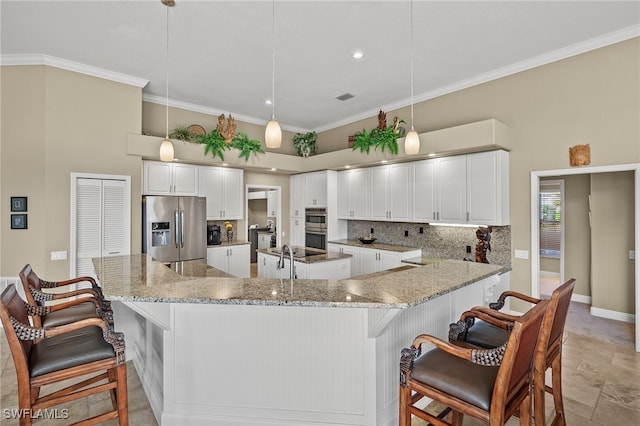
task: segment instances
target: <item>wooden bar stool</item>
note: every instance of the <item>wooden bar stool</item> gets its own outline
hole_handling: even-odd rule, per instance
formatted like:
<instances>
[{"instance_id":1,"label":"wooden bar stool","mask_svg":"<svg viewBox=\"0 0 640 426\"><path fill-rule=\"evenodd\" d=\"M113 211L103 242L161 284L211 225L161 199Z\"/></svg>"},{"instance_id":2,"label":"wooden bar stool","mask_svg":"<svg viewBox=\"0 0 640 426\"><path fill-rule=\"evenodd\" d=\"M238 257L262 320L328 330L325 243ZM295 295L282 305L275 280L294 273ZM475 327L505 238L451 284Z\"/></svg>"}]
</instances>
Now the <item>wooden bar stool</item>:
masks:
<instances>
[{"instance_id":1,"label":"wooden bar stool","mask_svg":"<svg viewBox=\"0 0 640 426\"><path fill-rule=\"evenodd\" d=\"M30 325L25 304L12 283L0 296L0 317L14 362L17 376L19 413L21 426L32 424L32 413L101 392L109 392L111 397L112 410L75 424L91 425L118 417L120 426L128 425L127 392L124 335L113 331L102 318L89 318L76 322L50 328L34 327ZM62 389L40 396L41 387L82 376L82 381L70 385Z\"/></svg>"},{"instance_id":2,"label":"wooden bar stool","mask_svg":"<svg viewBox=\"0 0 640 426\"><path fill-rule=\"evenodd\" d=\"M498 348L488 349L463 348L429 335L421 335L415 338L411 347L402 350L400 366L400 426L411 426L411 415L415 415L434 425L461 425L465 414L479 419L491 425L502 425L519 410L521 425L530 425L531 379L534 355L548 302L543 301L514 322L508 341ZM426 396L452 409L449 422L419 408L416 404ZM421 346L425 343L433 344L435 348L421 355Z\"/></svg>"},{"instance_id":3,"label":"wooden bar stool","mask_svg":"<svg viewBox=\"0 0 640 426\"><path fill-rule=\"evenodd\" d=\"M566 425L563 403L561 379L562 342L565 324L572 295L576 280L572 278L553 291L549 304L550 313L545 319L544 333L541 337L541 343L537 356L541 358L536 364L534 375L534 417L537 425L545 425L545 405L544 396L546 391L553 395L555 412L551 425ZM514 297L538 305L542 300L511 291L501 293L497 303L490 304L490 307L475 307L462 315L460 321L451 325L449 336L450 342L459 345L487 348L498 346L508 338L508 325L520 317L503 313L497 310L502 308L507 297ZM504 326L496 326L495 322L474 320L475 313L481 313L484 319L490 316L504 323ZM552 368L552 386L547 386L545 382L545 373L548 368Z\"/></svg>"}]
</instances>

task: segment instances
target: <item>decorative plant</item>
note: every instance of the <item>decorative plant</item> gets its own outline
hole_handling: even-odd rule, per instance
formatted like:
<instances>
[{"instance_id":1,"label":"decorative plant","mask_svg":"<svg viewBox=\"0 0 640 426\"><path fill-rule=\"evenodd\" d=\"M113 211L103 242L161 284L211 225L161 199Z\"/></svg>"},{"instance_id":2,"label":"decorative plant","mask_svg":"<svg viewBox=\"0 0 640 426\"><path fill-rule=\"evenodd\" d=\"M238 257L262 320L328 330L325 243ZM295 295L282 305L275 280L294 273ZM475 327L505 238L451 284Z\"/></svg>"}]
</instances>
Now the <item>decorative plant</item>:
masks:
<instances>
[{"instance_id":1,"label":"decorative plant","mask_svg":"<svg viewBox=\"0 0 640 426\"><path fill-rule=\"evenodd\" d=\"M187 141L192 141L195 136L187 126L179 125L169 134L169 138L178 140Z\"/></svg>"},{"instance_id":2,"label":"decorative plant","mask_svg":"<svg viewBox=\"0 0 640 426\"><path fill-rule=\"evenodd\" d=\"M394 126L390 126L382 130L375 128L368 132L364 128L361 133L356 135L352 149L354 151L359 149L362 152L369 154L371 146L377 149L379 146L383 153L386 148L394 155L398 155L398 146L397 139L401 137L400 132L396 133L394 130Z\"/></svg>"},{"instance_id":3,"label":"decorative plant","mask_svg":"<svg viewBox=\"0 0 640 426\"><path fill-rule=\"evenodd\" d=\"M315 131L311 132L308 132L304 134L300 133L296 133L293 137L293 142L299 156L308 157L308 156L316 154L317 150L316 139L317 139L317 135Z\"/></svg>"},{"instance_id":4,"label":"decorative plant","mask_svg":"<svg viewBox=\"0 0 640 426\"><path fill-rule=\"evenodd\" d=\"M243 132L239 132L238 136L237 136L232 139L231 146L232 147L240 151L239 158L244 158L247 162L252 152L256 155L259 153L263 153L265 152L260 141L254 139L250 139L247 134Z\"/></svg>"},{"instance_id":5,"label":"decorative plant","mask_svg":"<svg viewBox=\"0 0 640 426\"><path fill-rule=\"evenodd\" d=\"M230 145L226 143L224 139L217 130L213 130L210 132L205 134L197 135L196 140L197 142L205 145L204 153L206 157L208 153L212 154L213 158L218 157L222 160L224 160L224 151L230 149Z\"/></svg>"}]
</instances>

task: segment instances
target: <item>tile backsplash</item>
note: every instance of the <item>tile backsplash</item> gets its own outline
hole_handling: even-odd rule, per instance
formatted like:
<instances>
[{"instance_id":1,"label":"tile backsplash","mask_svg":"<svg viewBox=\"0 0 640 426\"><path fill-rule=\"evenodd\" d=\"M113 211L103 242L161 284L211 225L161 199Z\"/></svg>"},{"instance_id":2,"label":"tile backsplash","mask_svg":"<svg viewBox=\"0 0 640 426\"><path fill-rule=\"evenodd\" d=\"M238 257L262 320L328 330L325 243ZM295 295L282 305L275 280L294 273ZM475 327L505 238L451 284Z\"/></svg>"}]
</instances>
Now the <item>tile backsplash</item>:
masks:
<instances>
[{"instance_id":1,"label":"tile backsplash","mask_svg":"<svg viewBox=\"0 0 640 426\"><path fill-rule=\"evenodd\" d=\"M348 221L348 239L355 239L368 236L373 231L373 236L381 243L394 244L421 248L424 256L428 256L461 260L466 257L475 259L475 247L477 242L476 233L477 228L465 227L433 226L428 224L388 222ZM511 233L510 226L492 227L491 240L491 251L487 253L488 262L511 267ZM471 246L471 254L466 254L466 246ZM424 231L421 235L420 228Z\"/></svg>"}]
</instances>

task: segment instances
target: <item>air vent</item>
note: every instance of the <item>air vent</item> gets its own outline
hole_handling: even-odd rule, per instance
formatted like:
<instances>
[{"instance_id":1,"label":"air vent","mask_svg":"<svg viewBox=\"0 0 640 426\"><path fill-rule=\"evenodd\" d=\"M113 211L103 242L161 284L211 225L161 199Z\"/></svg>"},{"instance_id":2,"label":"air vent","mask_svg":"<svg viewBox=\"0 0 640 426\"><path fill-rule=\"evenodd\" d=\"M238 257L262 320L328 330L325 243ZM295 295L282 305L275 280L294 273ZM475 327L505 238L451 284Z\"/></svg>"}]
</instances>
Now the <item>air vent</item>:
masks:
<instances>
[{"instance_id":1,"label":"air vent","mask_svg":"<svg viewBox=\"0 0 640 426\"><path fill-rule=\"evenodd\" d=\"M335 98L341 101L345 101L350 99L354 97L354 95L349 93L345 93Z\"/></svg>"}]
</instances>

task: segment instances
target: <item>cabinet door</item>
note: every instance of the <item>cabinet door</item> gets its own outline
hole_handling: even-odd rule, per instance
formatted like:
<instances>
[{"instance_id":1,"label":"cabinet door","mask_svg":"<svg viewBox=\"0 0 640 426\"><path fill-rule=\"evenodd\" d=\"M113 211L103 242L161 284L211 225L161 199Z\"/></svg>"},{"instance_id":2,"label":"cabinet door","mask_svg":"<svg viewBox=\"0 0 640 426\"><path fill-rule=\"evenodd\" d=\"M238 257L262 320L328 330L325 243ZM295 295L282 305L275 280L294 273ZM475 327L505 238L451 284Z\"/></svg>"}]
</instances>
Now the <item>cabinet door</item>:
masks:
<instances>
[{"instance_id":1,"label":"cabinet door","mask_svg":"<svg viewBox=\"0 0 640 426\"><path fill-rule=\"evenodd\" d=\"M277 217L278 215L278 199L277 195L278 195L277 191L273 190L269 191L267 191L267 216L270 217Z\"/></svg>"},{"instance_id":2,"label":"cabinet door","mask_svg":"<svg viewBox=\"0 0 640 426\"><path fill-rule=\"evenodd\" d=\"M206 197L206 202L207 220L217 220L223 218L223 196L222 191L224 187L223 180L223 168L213 167L209 167L199 166L199 196Z\"/></svg>"},{"instance_id":3,"label":"cabinet door","mask_svg":"<svg viewBox=\"0 0 640 426\"><path fill-rule=\"evenodd\" d=\"M421 222L436 222L436 212L437 208L436 201L436 184L437 160L426 160L417 162L413 164L413 186L412 191L413 197L413 210L412 219Z\"/></svg>"},{"instance_id":4,"label":"cabinet door","mask_svg":"<svg viewBox=\"0 0 640 426\"><path fill-rule=\"evenodd\" d=\"M176 163L172 163L173 171L173 195L192 196L198 196L198 166L188 164Z\"/></svg>"},{"instance_id":5,"label":"cabinet door","mask_svg":"<svg viewBox=\"0 0 640 426\"><path fill-rule=\"evenodd\" d=\"M388 195L387 193L390 219L406 221L410 219L410 209L411 199L410 201L412 183L410 178L411 176L411 165L407 163L405 164L396 164L388 166L389 170Z\"/></svg>"},{"instance_id":6,"label":"cabinet door","mask_svg":"<svg viewBox=\"0 0 640 426\"><path fill-rule=\"evenodd\" d=\"M338 182L338 217L341 219L352 219L352 209L351 198L352 194L351 185L353 171L352 170L339 172L337 180Z\"/></svg>"},{"instance_id":7,"label":"cabinet door","mask_svg":"<svg viewBox=\"0 0 640 426\"><path fill-rule=\"evenodd\" d=\"M363 275L371 273L378 272L378 250L360 248L358 261L359 269L359 275Z\"/></svg>"},{"instance_id":8,"label":"cabinet door","mask_svg":"<svg viewBox=\"0 0 640 426\"><path fill-rule=\"evenodd\" d=\"M207 248L207 264L210 266L225 272L228 272L228 262L226 252L226 248L222 247L223 248Z\"/></svg>"},{"instance_id":9,"label":"cabinet door","mask_svg":"<svg viewBox=\"0 0 640 426\"><path fill-rule=\"evenodd\" d=\"M250 250L249 245L237 245L228 247L227 251L228 255L227 257L228 261L228 273L239 278L250 278Z\"/></svg>"},{"instance_id":10,"label":"cabinet door","mask_svg":"<svg viewBox=\"0 0 640 426\"><path fill-rule=\"evenodd\" d=\"M498 225L504 225L509 223L508 202L508 175L509 171L508 164L508 152L500 150L467 155L467 200L468 222L475 224Z\"/></svg>"},{"instance_id":11,"label":"cabinet door","mask_svg":"<svg viewBox=\"0 0 640 426\"><path fill-rule=\"evenodd\" d=\"M291 217L304 217L305 213L305 174L295 175L290 177L290 184L291 188L290 199Z\"/></svg>"},{"instance_id":12,"label":"cabinet door","mask_svg":"<svg viewBox=\"0 0 640 426\"><path fill-rule=\"evenodd\" d=\"M350 198L352 215L351 219L369 219L370 215L370 206L371 202L370 195L370 169L357 169L352 172L350 186ZM340 185L338 188L338 193L343 190Z\"/></svg>"},{"instance_id":13,"label":"cabinet door","mask_svg":"<svg viewBox=\"0 0 640 426\"><path fill-rule=\"evenodd\" d=\"M326 207L327 197L327 177L325 172L319 172L315 173L305 174L305 207Z\"/></svg>"},{"instance_id":14,"label":"cabinet door","mask_svg":"<svg viewBox=\"0 0 640 426\"><path fill-rule=\"evenodd\" d=\"M258 253L258 278L280 278L280 270L277 270L278 257L269 255L262 253ZM288 262L286 266L288 269Z\"/></svg>"},{"instance_id":15,"label":"cabinet door","mask_svg":"<svg viewBox=\"0 0 640 426\"><path fill-rule=\"evenodd\" d=\"M378 253L378 271L382 271L390 269L401 266L401 257L400 253L381 250Z\"/></svg>"},{"instance_id":16,"label":"cabinet door","mask_svg":"<svg viewBox=\"0 0 640 426\"><path fill-rule=\"evenodd\" d=\"M301 262L294 262L294 268L295 278L298 279L309 279L310 277L310 269L309 265Z\"/></svg>"},{"instance_id":17,"label":"cabinet door","mask_svg":"<svg viewBox=\"0 0 640 426\"><path fill-rule=\"evenodd\" d=\"M143 181L143 193L149 195L171 195L173 192L172 169L172 163L149 161L145 161L143 164L143 170L144 174Z\"/></svg>"},{"instance_id":18,"label":"cabinet door","mask_svg":"<svg viewBox=\"0 0 640 426\"><path fill-rule=\"evenodd\" d=\"M353 277L359 275L361 275L359 267L359 254L360 250L356 247L347 246L343 246L342 253L346 254L350 254L352 256L351 261L351 266L350 273L349 277Z\"/></svg>"},{"instance_id":19,"label":"cabinet door","mask_svg":"<svg viewBox=\"0 0 640 426\"><path fill-rule=\"evenodd\" d=\"M371 218L375 220L387 220L389 217L389 210L387 205L388 183L388 167L385 166L371 168Z\"/></svg>"},{"instance_id":20,"label":"cabinet door","mask_svg":"<svg viewBox=\"0 0 640 426\"><path fill-rule=\"evenodd\" d=\"M297 246L305 246L305 225L304 218L291 218L290 239L290 244Z\"/></svg>"},{"instance_id":21,"label":"cabinet door","mask_svg":"<svg viewBox=\"0 0 640 426\"><path fill-rule=\"evenodd\" d=\"M241 220L243 217L243 201L244 197L243 192L243 170L239 169L228 169L224 168L223 171L224 196L223 213L223 219L236 219Z\"/></svg>"},{"instance_id":22,"label":"cabinet door","mask_svg":"<svg viewBox=\"0 0 640 426\"><path fill-rule=\"evenodd\" d=\"M438 159L438 180L439 214L438 221L445 223L466 223L466 156L455 156Z\"/></svg>"}]
</instances>

